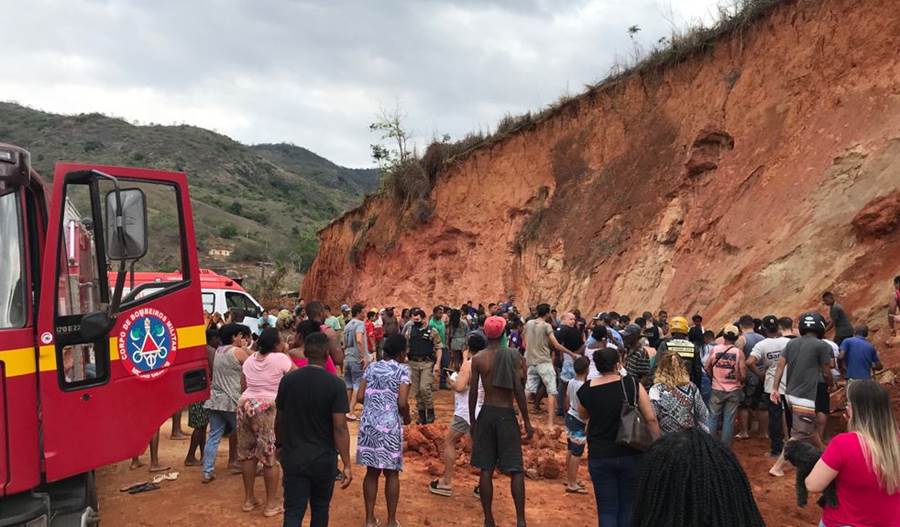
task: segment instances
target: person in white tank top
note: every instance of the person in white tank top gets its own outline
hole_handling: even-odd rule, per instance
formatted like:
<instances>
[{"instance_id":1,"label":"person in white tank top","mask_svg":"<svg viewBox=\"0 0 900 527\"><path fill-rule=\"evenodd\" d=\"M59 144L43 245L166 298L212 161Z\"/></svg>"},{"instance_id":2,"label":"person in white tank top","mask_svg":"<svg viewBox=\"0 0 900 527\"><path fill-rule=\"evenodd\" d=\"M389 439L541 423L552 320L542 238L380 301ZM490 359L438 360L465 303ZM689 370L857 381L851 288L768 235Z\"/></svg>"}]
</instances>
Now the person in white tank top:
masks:
<instances>
[{"instance_id":1,"label":"person in white tank top","mask_svg":"<svg viewBox=\"0 0 900 527\"><path fill-rule=\"evenodd\" d=\"M483 336L478 333L472 333L468 339L468 357L461 366L459 372L455 372L449 376L448 380L451 388L454 392L454 415L445 438L442 456L444 463L444 473L442 477L431 481L428 488L431 493L448 497L452 496L452 480L455 468L456 454L455 446L458 440L469 433L471 420L469 413L468 403L470 386L469 387L472 357L486 347L486 342ZM478 395L478 401L476 409L476 419L480 412L484 397L484 389L479 378Z\"/></svg>"}]
</instances>

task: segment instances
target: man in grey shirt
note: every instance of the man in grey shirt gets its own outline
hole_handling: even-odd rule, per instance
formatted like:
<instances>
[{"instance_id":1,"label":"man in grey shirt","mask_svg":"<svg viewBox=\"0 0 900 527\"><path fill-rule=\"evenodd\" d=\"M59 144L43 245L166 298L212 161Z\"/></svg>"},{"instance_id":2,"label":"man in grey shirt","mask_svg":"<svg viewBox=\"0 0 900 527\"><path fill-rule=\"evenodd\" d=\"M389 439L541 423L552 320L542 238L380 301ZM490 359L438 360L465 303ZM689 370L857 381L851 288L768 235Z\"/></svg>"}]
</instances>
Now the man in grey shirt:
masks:
<instances>
[{"instance_id":1,"label":"man in grey shirt","mask_svg":"<svg viewBox=\"0 0 900 527\"><path fill-rule=\"evenodd\" d=\"M527 367L527 377L525 390L528 396L533 400L541 383L545 387L548 399L548 427L553 428L557 394L557 378L551 355L551 348L559 353L569 353L567 349L559 343L555 336L552 326L547 319L551 311L549 304L539 304L537 308L538 318L528 321L525 326L524 331L525 356Z\"/></svg>"},{"instance_id":2,"label":"man in grey shirt","mask_svg":"<svg viewBox=\"0 0 900 527\"><path fill-rule=\"evenodd\" d=\"M815 401L819 382L824 377L826 385L831 386L833 382L831 366L833 356L831 347L823 341L826 325L824 318L817 311L802 314L798 326L801 337L794 339L787 343L779 359L772 387L779 386L786 367L787 368L786 399L791 409L792 415L791 440L805 440L823 451L824 447L821 439L816 433ZM784 455L782 454L770 470L771 475L778 477L783 476ZM770 395L772 402L779 404L781 397L778 390L773 389Z\"/></svg>"},{"instance_id":3,"label":"man in grey shirt","mask_svg":"<svg viewBox=\"0 0 900 527\"><path fill-rule=\"evenodd\" d=\"M347 391L350 410L346 418L353 421L357 419L354 413L359 385L364 371L367 366L369 354L365 325L366 314L364 305L358 303L353 305L350 312L352 317L344 327L343 337L345 349L343 367L344 378Z\"/></svg>"}]
</instances>

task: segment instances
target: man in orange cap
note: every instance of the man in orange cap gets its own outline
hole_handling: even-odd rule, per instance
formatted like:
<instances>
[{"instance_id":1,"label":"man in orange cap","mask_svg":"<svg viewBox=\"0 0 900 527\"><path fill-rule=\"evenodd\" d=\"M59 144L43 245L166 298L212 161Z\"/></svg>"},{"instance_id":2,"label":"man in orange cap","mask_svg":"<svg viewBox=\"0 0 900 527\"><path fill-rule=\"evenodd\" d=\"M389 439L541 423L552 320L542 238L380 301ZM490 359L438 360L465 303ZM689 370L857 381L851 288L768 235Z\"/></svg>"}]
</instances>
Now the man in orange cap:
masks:
<instances>
[{"instance_id":1,"label":"man in orange cap","mask_svg":"<svg viewBox=\"0 0 900 527\"><path fill-rule=\"evenodd\" d=\"M513 404L517 402L526 432L526 440L531 440L533 430L529 417L525 393L521 378L522 359L518 351L500 346L500 340L506 328L506 320L497 316L491 316L485 322L483 330L488 342L485 349L472 358L470 386L477 386L482 383L484 390L483 404L480 413L476 414L478 399L478 390L469 390L469 415L477 415L477 419L470 424L473 441L471 464L481 470L479 485L485 525L494 525L492 506L493 491L492 480L495 468L511 477L511 493L513 497L517 516L517 525L525 525L525 504L524 467L519 426Z\"/></svg>"}]
</instances>

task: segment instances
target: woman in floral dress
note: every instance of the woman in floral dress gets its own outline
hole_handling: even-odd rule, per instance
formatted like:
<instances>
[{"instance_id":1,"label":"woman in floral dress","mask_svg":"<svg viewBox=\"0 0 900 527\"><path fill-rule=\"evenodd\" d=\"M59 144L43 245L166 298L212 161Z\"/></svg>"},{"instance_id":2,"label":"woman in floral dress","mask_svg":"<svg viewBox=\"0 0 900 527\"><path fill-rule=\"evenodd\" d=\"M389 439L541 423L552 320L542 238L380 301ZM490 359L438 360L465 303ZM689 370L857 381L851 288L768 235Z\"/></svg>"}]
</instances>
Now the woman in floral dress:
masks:
<instances>
[{"instance_id":1,"label":"woman in floral dress","mask_svg":"<svg viewBox=\"0 0 900 527\"><path fill-rule=\"evenodd\" d=\"M398 527L396 513L400 490L399 473L403 467L402 445L403 435L402 425L411 423L408 402L408 395L410 382L408 365L404 364L407 341L402 335L394 335L386 339L383 348L384 360L371 363L365 371L358 391L358 401L364 405L358 433L357 463L367 467L363 488L366 513L366 527L379 525L374 516L375 499L377 495L379 477L383 472L385 479L387 508L388 514L387 527Z\"/></svg>"}]
</instances>

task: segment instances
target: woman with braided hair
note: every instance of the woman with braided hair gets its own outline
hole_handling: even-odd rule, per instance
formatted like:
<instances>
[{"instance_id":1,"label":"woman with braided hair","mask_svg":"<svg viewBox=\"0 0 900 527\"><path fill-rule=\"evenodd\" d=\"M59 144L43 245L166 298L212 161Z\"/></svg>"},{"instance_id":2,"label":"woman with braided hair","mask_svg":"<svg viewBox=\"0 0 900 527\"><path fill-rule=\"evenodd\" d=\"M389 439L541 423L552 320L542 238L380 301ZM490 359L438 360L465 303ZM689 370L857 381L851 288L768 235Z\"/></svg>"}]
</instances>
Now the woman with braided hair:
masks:
<instances>
[{"instance_id":1,"label":"woman with braided hair","mask_svg":"<svg viewBox=\"0 0 900 527\"><path fill-rule=\"evenodd\" d=\"M663 436L645 453L639 477L633 519L634 527L764 527L764 523L753 497L747 477L735 456L727 447L699 429L691 429Z\"/></svg>"}]
</instances>

